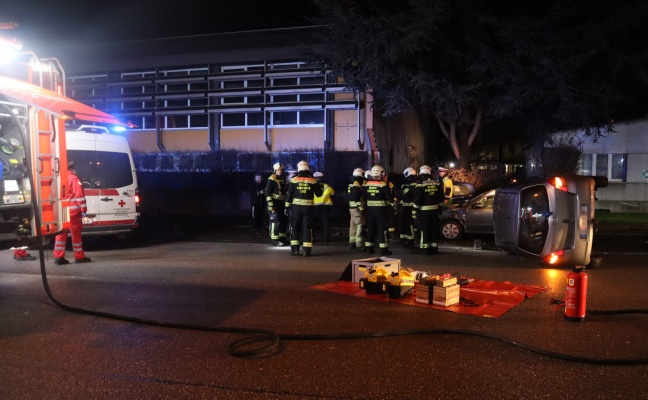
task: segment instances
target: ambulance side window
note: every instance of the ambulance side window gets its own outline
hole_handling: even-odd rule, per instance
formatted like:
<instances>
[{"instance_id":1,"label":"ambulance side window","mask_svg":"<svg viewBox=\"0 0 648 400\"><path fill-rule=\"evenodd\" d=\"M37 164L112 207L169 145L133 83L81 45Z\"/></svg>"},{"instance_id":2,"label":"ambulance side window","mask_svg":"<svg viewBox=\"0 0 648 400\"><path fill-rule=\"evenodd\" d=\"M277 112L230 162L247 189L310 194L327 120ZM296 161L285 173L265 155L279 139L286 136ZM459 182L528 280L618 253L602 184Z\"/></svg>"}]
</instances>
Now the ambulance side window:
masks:
<instances>
[{"instance_id":1,"label":"ambulance side window","mask_svg":"<svg viewBox=\"0 0 648 400\"><path fill-rule=\"evenodd\" d=\"M107 152L97 151L97 168L102 179L103 183L103 187L110 188L118 188L128 186L133 184L133 175L128 154L115 152Z\"/></svg>"},{"instance_id":2,"label":"ambulance side window","mask_svg":"<svg viewBox=\"0 0 648 400\"><path fill-rule=\"evenodd\" d=\"M83 184L84 188L96 189L103 188L118 188L128 186L133 184L133 176L129 156L125 153L97 151L79 150L68 150L68 160L74 160L76 165L76 172Z\"/></svg>"},{"instance_id":3,"label":"ambulance side window","mask_svg":"<svg viewBox=\"0 0 648 400\"><path fill-rule=\"evenodd\" d=\"M94 151L78 150L68 150L67 153L68 161L75 161L75 170L78 177L79 177L84 188L95 188L93 184L91 183L96 175L96 163L94 159Z\"/></svg>"}]
</instances>

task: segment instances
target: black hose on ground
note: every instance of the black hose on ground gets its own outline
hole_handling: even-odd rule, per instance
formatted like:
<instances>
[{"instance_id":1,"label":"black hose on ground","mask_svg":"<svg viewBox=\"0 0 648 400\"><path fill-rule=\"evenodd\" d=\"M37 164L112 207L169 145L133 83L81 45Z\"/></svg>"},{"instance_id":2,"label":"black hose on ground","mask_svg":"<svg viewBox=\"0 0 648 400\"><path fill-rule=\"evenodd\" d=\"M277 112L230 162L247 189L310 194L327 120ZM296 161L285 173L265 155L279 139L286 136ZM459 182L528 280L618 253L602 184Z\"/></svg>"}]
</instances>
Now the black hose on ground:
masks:
<instances>
[{"instance_id":1,"label":"black hose on ground","mask_svg":"<svg viewBox=\"0 0 648 400\"><path fill-rule=\"evenodd\" d=\"M230 327L220 327L186 324L130 317L117 314L95 311L67 305L57 300L52 293L48 282L45 261L40 216L38 209L38 200L33 196L32 206L35 219L35 223L42 281L46 292L51 301L58 306L68 311L104 318L146 325L169 328L250 335L234 342L229 345L228 352L231 356L239 358L265 358L280 354L285 348L284 341L319 341L373 339L377 338L419 335L446 334L455 334L475 336L494 340L515 346L540 355L566 361L599 365L622 366L643 365L648 364L648 358L626 359L603 359L577 356L554 352L526 344L498 335L477 331L458 329L442 329L412 330L384 332L350 333L325 335L315 334L280 335L265 329ZM35 189L29 157L26 157L27 168L31 187ZM617 310L623 313L646 313L646 310ZM25 140L27 136L22 125L18 124Z\"/></svg>"}]
</instances>

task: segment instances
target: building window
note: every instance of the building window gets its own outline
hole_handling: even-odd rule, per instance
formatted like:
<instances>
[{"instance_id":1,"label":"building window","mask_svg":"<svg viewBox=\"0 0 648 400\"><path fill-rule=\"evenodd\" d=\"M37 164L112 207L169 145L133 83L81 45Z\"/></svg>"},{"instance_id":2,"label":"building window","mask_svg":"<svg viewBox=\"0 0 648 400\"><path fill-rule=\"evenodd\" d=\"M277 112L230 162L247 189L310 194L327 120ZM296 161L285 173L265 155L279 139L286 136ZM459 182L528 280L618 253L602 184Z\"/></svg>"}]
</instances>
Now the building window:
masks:
<instances>
[{"instance_id":1,"label":"building window","mask_svg":"<svg viewBox=\"0 0 648 400\"><path fill-rule=\"evenodd\" d=\"M208 127L208 115L204 114L199 114L201 115L190 115L189 118L189 126L192 128L204 128Z\"/></svg>"},{"instance_id":2,"label":"building window","mask_svg":"<svg viewBox=\"0 0 648 400\"><path fill-rule=\"evenodd\" d=\"M299 114L299 125L322 125L324 122L324 111L317 110L319 111L301 111Z\"/></svg>"},{"instance_id":3,"label":"building window","mask_svg":"<svg viewBox=\"0 0 648 400\"><path fill-rule=\"evenodd\" d=\"M627 154L582 154L579 167L579 174L587 176L603 176L607 177L609 181L626 181L627 176L626 175L627 169L626 165L627 161Z\"/></svg>"},{"instance_id":4,"label":"building window","mask_svg":"<svg viewBox=\"0 0 648 400\"><path fill-rule=\"evenodd\" d=\"M311 126L324 124L324 110L301 110L309 103L324 103L325 97L320 88L314 93L299 93L306 86L321 85L325 83L325 78L305 69L305 63L277 63L267 65L266 69L271 75L265 78L260 78L255 72L264 70L264 65L230 66L221 66L221 73L231 73L230 80L221 80L219 88L224 91L220 98L220 105L249 105L256 104L270 106L281 106L281 111L271 111L268 126ZM223 114L221 118L222 127L239 127L264 126L263 112L254 111L231 114ZM250 93L244 96L235 96L240 90L251 89L248 92L265 88L272 89L275 93L264 95ZM277 71L278 76L272 76L273 71ZM245 73L249 73L249 79L245 79Z\"/></svg>"},{"instance_id":5,"label":"building window","mask_svg":"<svg viewBox=\"0 0 648 400\"><path fill-rule=\"evenodd\" d=\"M68 95L87 105L118 116L137 125L134 129L175 128L205 128L209 126L208 112L216 112L220 114L222 128L262 127L265 123L271 127L323 126L325 122L325 108L327 99L327 83L337 83L329 76L321 75L319 71L302 62L267 63L246 64L248 65L209 65L175 69L120 71L116 73L66 77Z\"/></svg>"},{"instance_id":6,"label":"building window","mask_svg":"<svg viewBox=\"0 0 648 400\"><path fill-rule=\"evenodd\" d=\"M222 114L222 127L233 127L246 126L246 114L242 113L238 113L234 114Z\"/></svg>"}]
</instances>

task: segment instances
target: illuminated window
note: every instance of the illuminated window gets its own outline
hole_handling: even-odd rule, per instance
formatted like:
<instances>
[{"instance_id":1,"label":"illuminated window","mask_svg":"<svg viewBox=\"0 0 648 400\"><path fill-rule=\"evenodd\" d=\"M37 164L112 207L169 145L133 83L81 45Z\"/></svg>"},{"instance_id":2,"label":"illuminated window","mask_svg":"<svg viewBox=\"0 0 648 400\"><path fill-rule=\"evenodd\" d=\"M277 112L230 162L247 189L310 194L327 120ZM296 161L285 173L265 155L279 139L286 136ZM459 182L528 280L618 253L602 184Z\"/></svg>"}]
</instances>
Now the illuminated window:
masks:
<instances>
[{"instance_id":1,"label":"illuminated window","mask_svg":"<svg viewBox=\"0 0 648 400\"><path fill-rule=\"evenodd\" d=\"M220 105L243 105L264 104L270 107L274 105L287 108L280 111L271 111L268 122L268 126L301 126L324 125L324 110L301 110L308 103L319 105L325 101L325 97L320 86L325 83L325 77L309 70L299 71L305 67L306 63L276 63L267 65L229 66L221 66L221 72L230 74L225 80L221 81L219 86L220 90L231 89L229 93L225 91L220 98ZM239 127L262 126L264 122L263 112L253 111L234 114L223 114L221 118L222 128ZM269 75L264 79L254 72L266 70ZM256 89L263 90L268 89L270 93L266 95L253 93ZM250 89L245 96L234 96L239 92L246 89ZM303 93L305 89L313 89L314 93ZM314 88L302 88L305 86L317 86ZM244 78L247 72L249 79Z\"/></svg>"},{"instance_id":2,"label":"illuminated window","mask_svg":"<svg viewBox=\"0 0 648 400\"><path fill-rule=\"evenodd\" d=\"M216 112L221 119L221 128L263 127L263 125L288 127L311 126L323 126L325 121L326 83L336 83L335 79L323 75L316 69L302 62L285 62L281 63L261 63L242 65L206 65L187 68L129 71L122 71L115 73L67 77L67 93L76 100L100 110L114 114L123 120L133 122L137 129L149 129L162 128L204 128L209 126L208 112ZM266 121L264 109L268 111Z\"/></svg>"},{"instance_id":3,"label":"illuminated window","mask_svg":"<svg viewBox=\"0 0 648 400\"><path fill-rule=\"evenodd\" d=\"M603 176L607 177L609 181L626 181L627 167L627 154L585 154L581 156L579 168L579 174L589 176Z\"/></svg>"}]
</instances>

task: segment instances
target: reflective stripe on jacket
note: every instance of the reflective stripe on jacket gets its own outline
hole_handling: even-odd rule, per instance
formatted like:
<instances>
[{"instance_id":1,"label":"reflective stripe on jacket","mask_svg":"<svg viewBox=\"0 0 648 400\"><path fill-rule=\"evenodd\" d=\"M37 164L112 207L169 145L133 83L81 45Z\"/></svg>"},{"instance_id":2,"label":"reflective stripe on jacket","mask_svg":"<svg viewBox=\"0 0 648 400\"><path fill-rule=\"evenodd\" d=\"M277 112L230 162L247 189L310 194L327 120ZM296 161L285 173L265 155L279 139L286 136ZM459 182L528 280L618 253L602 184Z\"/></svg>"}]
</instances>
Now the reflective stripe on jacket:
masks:
<instances>
[{"instance_id":1,"label":"reflective stripe on jacket","mask_svg":"<svg viewBox=\"0 0 648 400\"><path fill-rule=\"evenodd\" d=\"M299 175L294 177L289 181L286 193L285 207L289 208L293 205L306 206L313 206L314 202L314 197L317 195L322 195L322 188L313 177L306 175Z\"/></svg>"},{"instance_id":2,"label":"reflective stripe on jacket","mask_svg":"<svg viewBox=\"0 0 648 400\"><path fill-rule=\"evenodd\" d=\"M393 194L387 183L382 181L369 180L363 187L363 197L367 207L384 207L393 203Z\"/></svg>"}]
</instances>

